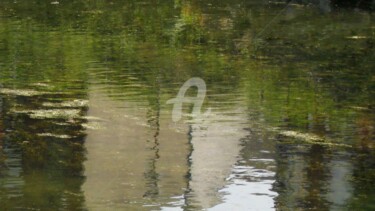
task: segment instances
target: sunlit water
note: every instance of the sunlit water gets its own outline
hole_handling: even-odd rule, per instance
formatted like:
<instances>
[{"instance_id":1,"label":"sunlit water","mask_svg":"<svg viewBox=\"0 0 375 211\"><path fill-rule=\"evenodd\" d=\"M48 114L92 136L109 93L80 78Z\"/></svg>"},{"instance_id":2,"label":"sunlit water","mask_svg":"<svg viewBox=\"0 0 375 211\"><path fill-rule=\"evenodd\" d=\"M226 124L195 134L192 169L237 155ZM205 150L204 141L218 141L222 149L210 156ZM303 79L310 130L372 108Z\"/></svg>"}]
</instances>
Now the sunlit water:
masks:
<instances>
[{"instance_id":1,"label":"sunlit water","mask_svg":"<svg viewBox=\"0 0 375 211\"><path fill-rule=\"evenodd\" d=\"M336 10L324 4L317 5L285 4L280 2L244 1L199 2L195 1L155 2L85 2L77 0L69 2L0 1L0 210L251 210L371 210L375 208L374 80L374 16L367 11L346 9ZM207 89L200 116L193 113L193 104L184 103L182 120L174 122L172 116L173 104L167 104L168 100L175 98L181 86L192 77L204 79ZM197 88L190 88L186 95L192 97L197 96Z\"/></svg>"}]
</instances>

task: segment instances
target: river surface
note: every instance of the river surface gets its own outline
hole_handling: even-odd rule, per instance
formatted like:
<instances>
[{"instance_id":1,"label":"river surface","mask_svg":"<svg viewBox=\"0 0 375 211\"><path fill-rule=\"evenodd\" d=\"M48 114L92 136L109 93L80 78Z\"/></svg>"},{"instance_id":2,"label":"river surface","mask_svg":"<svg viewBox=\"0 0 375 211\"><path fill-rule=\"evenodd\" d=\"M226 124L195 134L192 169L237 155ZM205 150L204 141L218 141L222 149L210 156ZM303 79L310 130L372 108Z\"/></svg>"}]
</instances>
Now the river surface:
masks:
<instances>
[{"instance_id":1,"label":"river surface","mask_svg":"<svg viewBox=\"0 0 375 211\"><path fill-rule=\"evenodd\" d=\"M234 210L375 210L375 103L375 15L362 9L332 8L325 4L300 4L258 0L204 1L82 1L19 1L1 0L0 5L0 210L197 210L221 211ZM193 86L187 89L185 99L196 99L203 92L202 105L197 114L196 104L182 100L181 119L176 121L173 111L175 104L167 103L176 98L183 84L191 78L201 79L207 90Z\"/></svg>"}]
</instances>

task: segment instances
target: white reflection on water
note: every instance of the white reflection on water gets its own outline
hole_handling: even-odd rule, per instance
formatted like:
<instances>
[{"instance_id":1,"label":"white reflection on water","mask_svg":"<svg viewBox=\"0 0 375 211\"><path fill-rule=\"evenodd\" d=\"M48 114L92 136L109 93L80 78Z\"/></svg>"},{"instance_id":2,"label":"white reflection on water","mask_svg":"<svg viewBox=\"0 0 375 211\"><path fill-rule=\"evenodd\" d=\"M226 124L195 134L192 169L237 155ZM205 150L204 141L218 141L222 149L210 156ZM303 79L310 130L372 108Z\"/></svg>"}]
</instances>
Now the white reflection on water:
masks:
<instances>
[{"instance_id":1,"label":"white reflection on water","mask_svg":"<svg viewBox=\"0 0 375 211\"><path fill-rule=\"evenodd\" d=\"M219 191L225 194L223 199L224 203L222 203L208 210L216 211L225 210L257 210L261 211L270 210L275 210L274 206L274 202L273 198L277 196L277 193L271 190L272 189L272 185L275 181L273 178L275 173L271 171L263 169L257 169L253 167L245 166L235 166L231 175L229 179L230 183L224 188ZM250 176L250 180L245 178L249 178Z\"/></svg>"}]
</instances>

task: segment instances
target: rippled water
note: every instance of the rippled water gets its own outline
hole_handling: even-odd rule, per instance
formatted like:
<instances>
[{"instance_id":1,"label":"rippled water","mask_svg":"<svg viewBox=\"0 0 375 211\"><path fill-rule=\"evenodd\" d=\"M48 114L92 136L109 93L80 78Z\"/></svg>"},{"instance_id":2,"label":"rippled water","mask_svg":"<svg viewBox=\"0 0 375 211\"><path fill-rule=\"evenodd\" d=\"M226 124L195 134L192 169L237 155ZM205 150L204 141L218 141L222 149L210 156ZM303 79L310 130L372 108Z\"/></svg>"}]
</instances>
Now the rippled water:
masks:
<instances>
[{"instance_id":1,"label":"rippled water","mask_svg":"<svg viewBox=\"0 0 375 211\"><path fill-rule=\"evenodd\" d=\"M0 1L0 210L308 210L375 210L374 79L375 59L374 15L366 10L331 8L326 5L255 1L172 1L154 2L48 1L19 1ZM203 116L192 115L193 104L184 103L182 120L174 122L172 118L173 105L166 102L176 97L181 86L192 77L200 77L206 83L207 89L201 112L211 111ZM198 93L197 88L190 88L185 95L193 97Z\"/></svg>"}]
</instances>

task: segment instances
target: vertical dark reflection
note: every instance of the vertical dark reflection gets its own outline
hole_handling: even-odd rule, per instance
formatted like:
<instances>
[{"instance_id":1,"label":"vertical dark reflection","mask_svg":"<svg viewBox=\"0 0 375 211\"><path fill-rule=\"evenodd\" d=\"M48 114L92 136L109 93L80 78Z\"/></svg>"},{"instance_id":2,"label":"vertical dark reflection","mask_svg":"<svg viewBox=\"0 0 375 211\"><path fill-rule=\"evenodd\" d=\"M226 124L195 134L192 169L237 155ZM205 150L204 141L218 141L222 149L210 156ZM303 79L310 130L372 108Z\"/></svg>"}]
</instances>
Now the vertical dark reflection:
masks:
<instances>
[{"instance_id":1,"label":"vertical dark reflection","mask_svg":"<svg viewBox=\"0 0 375 211\"><path fill-rule=\"evenodd\" d=\"M144 197L156 198L159 193L159 189L158 185L159 175L157 172L157 162L160 157L159 152L159 148L160 142L159 144L160 124L160 93L161 91L159 74L157 73L153 87L155 91L151 95L150 93L149 99L150 107L147 114L147 121L151 128L155 131L153 135L153 143L151 149L154 153L152 158L149 159L149 163L145 173L145 177L147 182L147 190L143 196Z\"/></svg>"},{"instance_id":2,"label":"vertical dark reflection","mask_svg":"<svg viewBox=\"0 0 375 211\"><path fill-rule=\"evenodd\" d=\"M197 209L200 207L194 206L194 202L192 200L192 191L190 183L192 179L191 170L192 164L192 159L191 157L194 150L194 148L192 142L193 136L193 132L192 125L189 125L188 128L188 134L187 132L188 138L189 152L186 158L187 164L187 171L185 176L186 182L186 188L183 194L184 203L182 207L185 210L190 210Z\"/></svg>"},{"instance_id":3,"label":"vertical dark reflection","mask_svg":"<svg viewBox=\"0 0 375 211\"><path fill-rule=\"evenodd\" d=\"M5 165L4 163L5 159L5 155L3 150L4 146L3 142L4 134L4 126L2 121L0 121L0 178L1 176L2 178ZM0 119L3 119L3 99L0 95ZM1 88L1 83L0 86Z\"/></svg>"}]
</instances>

